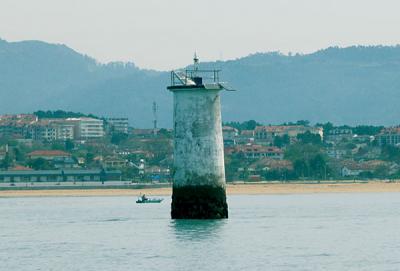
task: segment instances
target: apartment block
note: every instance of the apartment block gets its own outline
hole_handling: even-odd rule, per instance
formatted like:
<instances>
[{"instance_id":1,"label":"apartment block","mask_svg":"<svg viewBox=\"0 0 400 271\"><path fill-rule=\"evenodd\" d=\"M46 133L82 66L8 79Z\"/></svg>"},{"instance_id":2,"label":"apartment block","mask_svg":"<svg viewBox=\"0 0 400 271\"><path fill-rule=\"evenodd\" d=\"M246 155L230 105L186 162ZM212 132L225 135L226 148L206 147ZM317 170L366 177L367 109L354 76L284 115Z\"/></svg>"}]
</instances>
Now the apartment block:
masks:
<instances>
[{"instance_id":1,"label":"apartment block","mask_svg":"<svg viewBox=\"0 0 400 271\"><path fill-rule=\"evenodd\" d=\"M128 134L128 130L129 124L128 118L110 118L106 119L107 124L108 122L109 128L110 130L116 132L127 134Z\"/></svg>"},{"instance_id":2,"label":"apartment block","mask_svg":"<svg viewBox=\"0 0 400 271\"><path fill-rule=\"evenodd\" d=\"M384 129L381 133L376 136L376 139L378 143L380 146L387 145L396 145L400 144L400 127L391 127L393 128L388 128Z\"/></svg>"},{"instance_id":3,"label":"apartment block","mask_svg":"<svg viewBox=\"0 0 400 271\"><path fill-rule=\"evenodd\" d=\"M76 139L94 139L104 137L105 134L104 129L104 124L103 120L99 119L83 117L81 118L70 118L66 119L66 123L67 122L74 125L74 131Z\"/></svg>"}]
</instances>

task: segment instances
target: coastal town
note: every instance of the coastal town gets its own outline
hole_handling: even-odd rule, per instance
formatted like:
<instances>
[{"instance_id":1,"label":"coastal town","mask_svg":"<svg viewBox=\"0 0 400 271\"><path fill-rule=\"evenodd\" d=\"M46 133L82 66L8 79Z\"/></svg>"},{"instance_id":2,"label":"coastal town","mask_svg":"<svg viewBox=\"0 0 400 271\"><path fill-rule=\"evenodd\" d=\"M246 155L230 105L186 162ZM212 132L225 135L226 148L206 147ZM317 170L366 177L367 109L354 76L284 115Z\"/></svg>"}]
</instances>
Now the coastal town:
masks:
<instances>
[{"instance_id":1,"label":"coastal town","mask_svg":"<svg viewBox=\"0 0 400 271\"><path fill-rule=\"evenodd\" d=\"M54 185L67 184L74 185L79 184L124 185L146 183L171 183L173 174L173 130L159 128L143 129L130 127L129 118L101 118L96 116L58 110L59 111L39 111L28 114L13 114L0 116L0 184L4 186L32 185L40 183L50 183ZM307 121L300 121L275 125L267 125L251 120L243 122L225 122L222 127L224 144L226 178L228 182L251 182L274 181L285 182L318 181L390 180L399 178L400 173L400 127L366 126L336 126L330 123L312 125Z\"/></svg>"}]
</instances>

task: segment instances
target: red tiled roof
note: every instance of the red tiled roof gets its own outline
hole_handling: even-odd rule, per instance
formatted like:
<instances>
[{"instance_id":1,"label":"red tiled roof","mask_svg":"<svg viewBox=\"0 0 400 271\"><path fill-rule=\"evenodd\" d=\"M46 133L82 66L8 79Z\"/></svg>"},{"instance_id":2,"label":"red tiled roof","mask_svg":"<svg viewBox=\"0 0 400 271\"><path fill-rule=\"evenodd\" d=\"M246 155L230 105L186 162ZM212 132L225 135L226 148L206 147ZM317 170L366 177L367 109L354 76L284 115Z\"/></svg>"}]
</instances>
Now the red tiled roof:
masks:
<instances>
[{"instance_id":1,"label":"red tiled roof","mask_svg":"<svg viewBox=\"0 0 400 271\"><path fill-rule=\"evenodd\" d=\"M290 129L304 127L302 126L288 126L274 125L272 126L257 126L255 129L256 133L258 131L277 132L282 132Z\"/></svg>"},{"instance_id":2,"label":"red tiled roof","mask_svg":"<svg viewBox=\"0 0 400 271\"><path fill-rule=\"evenodd\" d=\"M27 125L29 125L36 122L38 119L35 115L27 114L20 114L16 115L0 115L0 125L3 126L15 126L19 127Z\"/></svg>"},{"instance_id":3,"label":"red tiled roof","mask_svg":"<svg viewBox=\"0 0 400 271\"><path fill-rule=\"evenodd\" d=\"M9 170L14 171L23 171L32 170L31 168L19 165L14 166L12 169Z\"/></svg>"},{"instance_id":4,"label":"red tiled roof","mask_svg":"<svg viewBox=\"0 0 400 271\"><path fill-rule=\"evenodd\" d=\"M392 134L400 134L400 127L388 127L390 128L385 128L382 130L381 131L379 135Z\"/></svg>"},{"instance_id":5,"label":"red tiled roof","mask_svg":"<svg viewBox=\"0 0 400 271\"><path fill-rule=\"evenodd\" d=\"M356 170L374 170L380 166L385 165L387 165L387 162L380 160L373 160L361 162L359 162L352 160L346 160L342 161L342 166L349 168L347 169Z\"/></svg>"}]
</instances>

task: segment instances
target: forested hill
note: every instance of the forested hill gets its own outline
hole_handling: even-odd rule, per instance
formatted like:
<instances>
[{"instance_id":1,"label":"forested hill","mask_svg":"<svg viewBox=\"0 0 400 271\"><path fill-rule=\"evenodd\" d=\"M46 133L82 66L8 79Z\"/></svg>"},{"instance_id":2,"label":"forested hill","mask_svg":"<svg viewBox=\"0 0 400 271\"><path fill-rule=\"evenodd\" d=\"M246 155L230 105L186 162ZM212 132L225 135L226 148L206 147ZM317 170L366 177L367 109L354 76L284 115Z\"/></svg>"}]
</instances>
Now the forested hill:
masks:
<instances>
[{"instance_id":1,"label":"forested hill","mask_svg":"<svg viewBox=\"0 0 400 271\"><path fill-rule=\"evenodd\" d=\"M277 53L261 53L230 61L206 63L201 65L223 69L221 78L236 88L238 92L224 92L222 97L223 109L223 117L225 121L254 119L263 123L279 123L306 119L312 122L324 122L329 121L339 124L379 124L390 125L400 123L400 47L379 47L366 47L330 48L306 55L294 55L288 56ZM150 127L152 118L152 102L157 101L159 122L162 127L172 127L172 94L166 90L169 80L169 73L139 69L132 63L118 63L100 64L90 57L80 54L64 45L50 44L38 41L8 42L0 39L0 114L5 113L31 112L39 110L55 110L59 109L103 116L128 116L135 127Z\"/></svg>"}]
</instances>

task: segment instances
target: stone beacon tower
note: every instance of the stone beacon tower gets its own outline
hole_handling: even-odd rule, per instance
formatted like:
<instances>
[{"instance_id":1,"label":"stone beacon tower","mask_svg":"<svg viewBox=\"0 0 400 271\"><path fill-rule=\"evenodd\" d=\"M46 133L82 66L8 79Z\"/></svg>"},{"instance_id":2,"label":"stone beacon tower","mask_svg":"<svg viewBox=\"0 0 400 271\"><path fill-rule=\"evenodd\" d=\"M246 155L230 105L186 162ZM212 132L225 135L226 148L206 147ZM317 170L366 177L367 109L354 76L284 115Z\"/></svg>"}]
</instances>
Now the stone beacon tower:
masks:
<instances>
[{"instance_id":1,"label":"stone beacon tower","mask_svg":"<svg viewBox=\"0 0 400 271\"><path fill-rule=\"evenodd\" d=\"M227 88L219 81L219 70L198 70L198 59L195 54L193 70L186 70L181 72L171 71L171 85L167 87L174 95L174 172L173 191L171 209L171 218L176 219L207 219L228 218L228 207L226 202L224 156L221 118L220 91Z\"/></svg>"}]
</instances>

